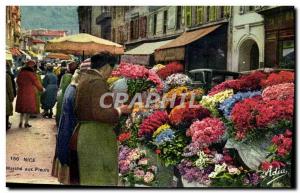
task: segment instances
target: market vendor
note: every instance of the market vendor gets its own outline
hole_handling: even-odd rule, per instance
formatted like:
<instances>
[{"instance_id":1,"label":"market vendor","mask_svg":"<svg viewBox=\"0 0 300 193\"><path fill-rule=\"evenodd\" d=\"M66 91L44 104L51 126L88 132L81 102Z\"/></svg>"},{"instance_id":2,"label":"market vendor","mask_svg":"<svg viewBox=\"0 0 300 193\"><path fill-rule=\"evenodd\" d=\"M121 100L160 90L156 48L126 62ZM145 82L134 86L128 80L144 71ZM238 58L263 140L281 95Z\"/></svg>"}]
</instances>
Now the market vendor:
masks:
<instances>
[{"instance_id":1,"label":"market vendor","mask_svg":"<svg viewBox=\"0 0 300 193\"><path fill-rule=\"evenodd\" d=\"M131 111L126 104L116 108L102 108L99 103L101 96L110 91L106 81L111 74L116 60L114 56L106 52L103 52L91 57L91 68L84 73L82 75L78 85L75 101L75 112L79 122L73 135L70 145L77 148L78 157L79 181L80 185L107 186L116 186L118 182L118 153L116 136L112 127L117 124L121 114L126 114ZM106 97L105 104L108 105L113 103L112 97ZM75 146L74 141L76 141Z\"/></svg>"}]
</instances>

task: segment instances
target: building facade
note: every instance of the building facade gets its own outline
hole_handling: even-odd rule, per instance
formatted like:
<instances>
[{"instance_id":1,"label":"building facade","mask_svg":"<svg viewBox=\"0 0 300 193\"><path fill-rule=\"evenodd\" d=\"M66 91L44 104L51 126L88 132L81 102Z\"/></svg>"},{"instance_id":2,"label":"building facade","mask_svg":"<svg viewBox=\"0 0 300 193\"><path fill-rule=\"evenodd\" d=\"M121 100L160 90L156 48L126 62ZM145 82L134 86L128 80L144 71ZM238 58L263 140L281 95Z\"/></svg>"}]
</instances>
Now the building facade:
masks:
<instances>
[{"instance_id":1,"label":"building facade","mask_svg":"<svg viewBox=\"0 0 300 193\"><path fill-rule=\"evenodd\" d=\"M77 9L79 24L79 33L86 33L90 34L94 36L101 37L101 30L97 24L97 17L101 14L102 10L102 7L100 6L79 6Z\"/></svg>"},{"instance_id":2,"label":"building facade","mask_svg":"<svg viewBox=\"0 0 300 193\"><path fill-rule=\"evenodd\" d=\"M292 6L265 6L260 8L257 12L264 17L264 26L265 48L265 67L280 68L289 68L294 69L295 67L295 22L295 8Z\"/></svg>"},{"instance_id":3,"label":"building facade","mask_svg":"<svg viewBox=\"0 0 300 193\"><path fill-rule=\"evenodd\" d=\"M232 65L230 70L235 71L247 71L256 69L264 67L264 20L262 16L255 11L261 8L259 6L233 6L232 23Z\"/></svg>"},{"instance_id":4,"label":"building facade","mask_svg":"<svg viewBox=\"0 0 300 193\"><path fill-rule=\"evenodd\" d=\"M100 32L100 37L104 39L111 40L111 28L112 24L111 11L113 8L114 7L106 6L102 6L100 10L100 14L96 17L96 23Z\"/></svg>"},{"instance_id":5,"label":"building facade","mask_svg":"<svg viewBox=\"0 0 300 193\"><path fill-rule=\"evenodd\" d=\"M20 7L18 6L6 6L6 45L8 48L19 47L20 43L21 35L21 22Z\"/></svg>"}]
</instances>

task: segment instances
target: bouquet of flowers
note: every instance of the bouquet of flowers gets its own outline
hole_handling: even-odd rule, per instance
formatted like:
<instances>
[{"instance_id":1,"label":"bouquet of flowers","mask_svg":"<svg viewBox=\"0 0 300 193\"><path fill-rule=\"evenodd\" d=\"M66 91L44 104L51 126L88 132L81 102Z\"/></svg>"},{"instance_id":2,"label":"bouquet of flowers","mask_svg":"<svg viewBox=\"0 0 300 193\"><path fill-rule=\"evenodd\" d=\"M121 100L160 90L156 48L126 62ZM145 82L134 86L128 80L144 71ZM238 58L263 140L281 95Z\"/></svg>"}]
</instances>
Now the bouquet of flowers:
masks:
<instances>
[{"instance_id":1,"label":"bouquet of flowers","mask_svg":"<svg viewBox=\"0 0 300 193\"><path fill-rule=\"evenodd\" d=\"M263 100L267 101L272 100L294 100L294 84L292 83L285 83L283 84L279 84L267 87L264 89L262 94Z\"/></svg>"},{"instance_id":2,"label":"bouquet of flowers","mask_svg":"<svg viewBox=\"0 0 300 193\"><path fill-rule=\"evenodd\" d=\"M268 79L262 79L260 83L260 84L262 87L266 87L278 84L289 83L294 83L294 72L285 71L281 71L278 73L272 73L266 78Z\"/></svg>"},{"instance_id":3,"label":"bouquet of flowers","mask_svg":"<svg viewBox=\"0 0 300 193\"><path fill-rule=\"evenodd\" d=\"M176 73L180 73L184 71L184 67L183 65L176 62L173 62L168 64L164 67L166 68L163 68L157 71L158 76L162 79L164 80L169 76Z\"/></svg>"},{"instance_id":4,"label":"bouquet of flowers","mask_svg":"<svg viewBox=\"0 0 300 193\"><path fill-rule=\"evenodd\" d=\"M275 124L279 121L284 120L291 121L293 118L293 111L294 105L292 100L281 101L277 100L264 101L258 97L248 98L241 101L236 104L233 108L231 113L231 117L236 131L236 139L240 140L245 138L247 134L250 131L256 128L266 128L271 125Z\"/></svg>"},{"instance_id":5,"label":"bouquet of flowers","mask_svg":"<svg viewBox=\"0 0 300 193\"><path fill-rule=\"evenodd\" d=\"M180 86L183 86L191 84L192 81L187 75L179 73L178 73L170 75L166 78L165 82L168 86L168 87L172 88Z\"/></svg>"},{"instance_id":6,"label":"bouquet of flowers","mask_svg":"<svg viewBox=\"0 0 300 193\"><path fill-rule=\"evenodd\" d=\"M168 114L164 111L156 111L150 115L145 119L143 121L138 132L138 136L141 137L145 137L146 139L150 139L152 138L152 134L162 125L163 125L169 121L168 116Z\"/></svg>"},{"instance_id":7,"label":"bouquet of flowers","mask_svg":"<svg viewBox=\"0 0 300 193\"><path fill-rule=\"evenodd\" d=\"M123 182L126 182L130 184L130 186L134 186L134 184L140 184L151 185L149 186L154 185L157 172L157 167L153 165L150 165L149 160L149 158L147 158L146 151L142 150L138 148L132 149L126 146L121 146L119 150L119 173Z\"/></svg>"},{"instance_id":8,"label":"bouquet of flowers","mask_svg":"<svg viewBox=\"0 0 300 193\"><path fill-rule=\"evenodd\" d=\"M224 102L224 100L225 100L230 97L233 96L233 89L228 89L211 96L203 96L201 102L200 100L200 104L207 108L214 116L219 116L218 107L217 109L218 104Z\"/></svg>"},{"instance_id":9,"label":"bouquet of flowers","mask_svg":"<svg viewBox=\"0 0 300 193\"><path fill-rule=\"evenodd\" d=\"M211 96L216 94L227 89L232 89L236 92L238 91L242 91L257 90L261 88L261 83L260 85L261 80L262 80L266 79L267 75L264 73L260 71L256 71L248 75L243 76L238 79L234 80L229 80L222 82L224 83L219 84L214 87L209 91L209 95Z\"/></svg>"},{"instance_id":10,"label":"bouquet of flowers","mask_svg":"<svg viewBox=\"0 0 300 193\"><path fill-rule=\"evenodd\" d=\"M192 142L196 142L202 144L204 147L213 144L211 143L216 143L220 141L226 129L224 124L220 119L216 118L206 118L200 121L195 121L186 132L186 135L192 138Z\"/></svg>"},{"instance_id":11,"label":"bouquet of flowers","mask_svg":"<svg viewBox=\"0 0 300 193\"><path fill-rule=\"evenodd\" d=\"M127 79L128 90L128 94L132 97L135 93L139 93L148 89L152 87L156 88L157 92L161 91L163 87L163 83L155 72L149 70L143 66L125 63L121 63L117 69L116 69L112 72L112 76L121 77L123 77Z\"/></svg>"},{"instance_id":12,"label":"bouquet of flowers","mask_svg":"<svg viewBox=\"0 0 300 193\"><path fill-rule=\"evenodd\" d=\"M232 97L228 98L221 103L220 102L219 108L223 113L224 116L228 119L229 119L232 109L236 103L243 100L247 98L250 98L256 96L260 96L261 94L261 92L259 91L250 91L246 92L239 92L233 95Z\"/></svg>"},{"instance_id":13,"label":"bouquet of flowers","mask_svg":"<svg viewBox=\"0 0 300 193\"><path fill-rule=\"evenodd\" d=\"M194 107L192 108L190 108L190 104L188 103L183 104L185 105L179 105L172 109L169 115L170 123L174 124L172 125L177 125L184 122L187 123L191 122L193 119L197 119L200 120L206 117L210 117L210 113L207 109L200 105L194 105Z\"/></svg>"}]
</instances>

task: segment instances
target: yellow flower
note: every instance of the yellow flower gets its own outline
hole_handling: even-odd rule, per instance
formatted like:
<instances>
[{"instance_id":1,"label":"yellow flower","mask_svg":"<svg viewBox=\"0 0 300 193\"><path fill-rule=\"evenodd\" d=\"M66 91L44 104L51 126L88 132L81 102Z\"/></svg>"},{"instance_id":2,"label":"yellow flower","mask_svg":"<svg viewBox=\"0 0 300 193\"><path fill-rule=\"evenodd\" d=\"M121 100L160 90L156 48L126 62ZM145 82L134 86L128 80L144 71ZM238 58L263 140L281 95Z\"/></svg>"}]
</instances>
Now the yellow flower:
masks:
<instances>
[{"instance_id":1,"label":"yellow flower","mask_svg":"<svg viewBox=\"0 0 300 193\"><path fill-rule=\"evenodd\" d=\"M161 133L162 132L170 128L170 125L168 124L163 124L165 125L161 125L153 134L153 137L155 137Z\"/></svg>"},{"instance_id":2,"label":"yellow flower","mask_svg":"<svg viewBox=\"0 0 300 193\"><path fill-rule=\"evenodd\" d=\"M218 116L219 114L217 108L218 103L221 103L226 99L234 95L233 89L228 89L211 96L203 96L201 101L200 102L203 106L210 110L213 115Z\"/></svg>"},{"instance_id":3,"label":"yellow flower","mask_svg":"<svg viewBox=\"0 0 300 193\"><path fill-rule=\"evenodd\" d=\"M110 85L111 85L116 81L120 79L120 77L111 77L107 79L107 83Z\"/></svg>"}]
</instances>

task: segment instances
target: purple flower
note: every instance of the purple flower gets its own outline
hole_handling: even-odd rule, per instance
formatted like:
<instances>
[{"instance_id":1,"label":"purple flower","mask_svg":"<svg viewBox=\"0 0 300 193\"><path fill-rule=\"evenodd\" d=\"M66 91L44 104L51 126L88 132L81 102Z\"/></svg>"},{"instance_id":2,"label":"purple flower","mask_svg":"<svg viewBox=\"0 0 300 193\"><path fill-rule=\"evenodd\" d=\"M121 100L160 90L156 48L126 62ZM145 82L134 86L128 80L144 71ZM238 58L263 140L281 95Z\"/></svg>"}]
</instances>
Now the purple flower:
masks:
<instances>
[{"instance_id":1,"label":"purple flower","mask_svg":"<svg viewBox=\"0 0 300 193\"><path fill-rule=\"evenodd\" d=\"M256 185L260 182L260 178L259 174L255 173L249 173L245 176L244 180L244 184L249 185Z\"/></svg>"}]
</instances>

